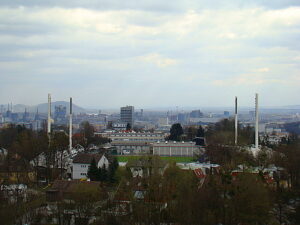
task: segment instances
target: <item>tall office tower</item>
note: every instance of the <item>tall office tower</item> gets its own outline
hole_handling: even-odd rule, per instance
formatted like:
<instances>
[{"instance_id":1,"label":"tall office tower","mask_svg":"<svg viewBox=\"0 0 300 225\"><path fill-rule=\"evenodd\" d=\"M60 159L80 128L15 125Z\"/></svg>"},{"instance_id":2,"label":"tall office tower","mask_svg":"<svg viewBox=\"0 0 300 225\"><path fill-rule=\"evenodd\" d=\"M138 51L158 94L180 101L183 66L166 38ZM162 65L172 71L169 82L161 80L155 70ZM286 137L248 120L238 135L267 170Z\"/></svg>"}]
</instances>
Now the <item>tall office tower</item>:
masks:
<instances>
[{"instance_id":1,"label":"tall office tower","mask_svg":"<svg viewBox=\"0 0 300 225\"><path fill-rule=\"evenodd\" d=\"M66 106L60 105L56 106L55 105L54 119L56 123L58 123L63 122L66 118L66 110L67 112Z\"/></svg>"},{"instance_id":2,"label":"tall office tower","mask_svg":"<svg viewBox=\"0 0 300 225\"><path fill-rule=\"evenodd\" d=\"M125 107L121 107L120 109L120 113L121 121L127 124L128 122L132 128L133 127L134 121L134 107L132 106L127 106Z\"/></svg>"}]
</instances>

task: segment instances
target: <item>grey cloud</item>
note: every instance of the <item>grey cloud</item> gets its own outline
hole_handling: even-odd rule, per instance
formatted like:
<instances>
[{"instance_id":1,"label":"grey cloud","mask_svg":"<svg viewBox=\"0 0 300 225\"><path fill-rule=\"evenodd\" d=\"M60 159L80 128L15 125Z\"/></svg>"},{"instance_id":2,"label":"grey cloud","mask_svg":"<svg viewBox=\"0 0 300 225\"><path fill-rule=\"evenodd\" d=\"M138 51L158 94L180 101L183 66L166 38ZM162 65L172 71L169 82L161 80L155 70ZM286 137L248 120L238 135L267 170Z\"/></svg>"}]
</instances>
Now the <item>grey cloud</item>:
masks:
<instances>
[{"instance_id":1,"label":"grey cloud","mask_svg":"<svg viewBox=\"0 0 300 225\"><path fill-rule=\"evenodd\" d=\"M21 6L32 7L52 7L75 8L85 8L101 10L122 10L127 9L136 10L155 11L168 13L169 12L179 12L188 9L203 10L201 9L232 8L241 8L248 7L259 6L272 9L276 9L289 7L296 6L300 6L300 2L297 0L275 0L271 1L267 0L257 0L253 1L237 0L228 1L220 0L200 0L196 1L192 0L181 1L179 0L175 0L171 2L167 1L155 0L129 0L125 1L119 0L112 0L108 1L104 0L88 0L90 1L76 0L71 1L69 0L45 0L41 1L37 0L13 0L15 1L7 0L1 0L0 6L17 7Z\"/></svg>"},{"instance_id":2,"label":"grey cloud","mask_svg":"<svg viewBox=\"0 0 300 225\"><path fill-rule=\"evenodd\" d=\"M1 6L18 7L22 6L31 7L52 7L75 8L84 8L102 10L121 10L119 9L125 10L129 9L134 10L160 11L170 12L175 11L181 11L184 6L179 2L182 2L178 0L172 1L172 5L164 1L154 0L146 0L142 1L136 0L121 1L117 0L112 0L108 1L104 0L92 0L88 1L76 0L71 1L67 0L56 0L52 1L52 0L39 1L29 0L25 2L21 0L12 1L6 0L2 0L0 3Z\"/></svg>"},{"instance_id":3,"label":"grey cloud","mask_svg":"<svg viewBox=\"0 0 300 225\"><path fill-rule=\"evenodd\" d=\"M58 29L50 26L46 26L29 24L8 24L0 26L0 35L4 35L21 36L21 37L26 36L46 34L50 34L57 30Z\"/></svg>"},{"instance_id":4,"label":"grey cloud","mask_svg":"<svg viewBox=\"0 0 300 225\"><path fill-rule=\"evenodd\" d=\"M91 28L79 25L75 26L68 20L61 24L56 21L48 20L44 18L40 21L37 16L27 18L26 13L16 19L1 18L0 31L0 74L2 87L0 100L12 96L25 101L21 94L13 94L12 87L29 94L26 101L39 103L44 99L39 96L52 92L62 98L66 95L71 95L81 103L106 106L119 106L130 100L132 104L143 105L152 105L209 104L222 104L237 93L244 96L263 88L263 86L248 85L216 87L212 84L214 80L227 81L243 75L253 74L258 68L270 68L270 75L282 79L285 73L296 75L300 65L292 66L284 65L299 55L299 29L297 25L291 27L278 25L263 27L264 31L256 36L241 37L244 32L251 33L251 29L243 29L243 23L236 27L232 24L226 24L222 27L222 19L211 21L214 12L206 14L204 22L198 24L199 17L193 18L186 24L179 24L185 20L186 9L193 8L201 10L203 1L194 5L187 1L183 7L175 3L170 10L177 10L181 14L171 15L165 15L161 12L135 12L114 22L121 27L121 31L108 32L97 29L94 17L89 21L85 21L87 26L91 22L95 27ZM144 5L130 6L131 2L125 2L117 6L122 8L126 4L131 7L145 9L155 9ZM218 36L225 32L236 32L238 36L231 38ZM233 1L231 7L247 7L240 1ZM226 9L223 3L219 2L217 7ZM171 62L169 67L158 61ZM156 5L161 10L168 10L167 7ZM271 85L275 89L282 84L276 83ZM194 102L195 96L200 96L197 103ZM276 99L269 94L264 92L270 99ZM210 96L210 102L206 102L206 96ZM250 21L241 19L241 23ZM271 8L277 8L276 3ZM207 93L202 98L201 93ZM33 10L39 11L40 7ZM105 25L106 21L99 25Z\"/></svg>"}]
</instances>

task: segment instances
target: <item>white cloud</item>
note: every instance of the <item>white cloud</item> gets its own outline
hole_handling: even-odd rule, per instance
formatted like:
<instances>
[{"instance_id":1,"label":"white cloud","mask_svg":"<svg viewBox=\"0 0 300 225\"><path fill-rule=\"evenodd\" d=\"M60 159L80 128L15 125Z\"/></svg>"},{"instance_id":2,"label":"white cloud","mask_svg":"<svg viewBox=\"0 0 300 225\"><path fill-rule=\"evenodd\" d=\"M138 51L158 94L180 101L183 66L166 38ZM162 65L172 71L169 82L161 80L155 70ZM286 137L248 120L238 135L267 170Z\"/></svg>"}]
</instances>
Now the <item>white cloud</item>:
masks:
<instances>
[{"instance_id":1,"label":"white cloud","mask_svg":"<svg viewBox=\"0 0 300 225\"><path fill-rule=\"evenodd\" d=\"M259 68L254 70L254 72L263 73L271 71L270 70L270 68L264 67L263 68Z\"/></svg>"},{"instance_id":2,"label":"white cloud","mask_svg":"<svg viewBox=\"0 0 300 225\"><path fill-rule=\"evenodd\" d=\"M164 57L161 55L156 53L152 53L147 55L139 57L140 59L141 60L145 62L152 63L161 68L166 67L173 65L174 65L178 64L178 60L173 59L165 57Z\"/></svg>"}]
</instances>

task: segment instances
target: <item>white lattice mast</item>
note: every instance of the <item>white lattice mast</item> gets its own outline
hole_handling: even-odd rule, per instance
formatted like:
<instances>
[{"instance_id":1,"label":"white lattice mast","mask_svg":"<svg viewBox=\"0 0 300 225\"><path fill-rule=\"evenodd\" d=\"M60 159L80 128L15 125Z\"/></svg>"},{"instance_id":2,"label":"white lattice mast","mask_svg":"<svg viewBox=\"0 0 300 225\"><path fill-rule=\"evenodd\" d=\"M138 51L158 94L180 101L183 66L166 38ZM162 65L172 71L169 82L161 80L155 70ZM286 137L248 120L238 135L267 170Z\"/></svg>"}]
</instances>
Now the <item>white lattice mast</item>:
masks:
<instances>
[{"instance_id":1,"label":"white lattice mast","mask_svg":"<svg viewBox=\"0 0 300 225\"><path fill-rule=\"evenodd\" d=\"M258 131L259 129L259 118L258 103L258 93L256 93L255 98L255 146L256 150L258 149L259 141Z\"/></svg>"},{"instance_id":2,"label":"white lattice mast","mask_svg":"<svg viewBox=\"0 0 300 225\"><path fill-rule=\"evenodd\" d=\"M47 133L49 137L51 133L51 121L52 123L51 119L52 121L51 116L51 94L48 94L48 112L47 127Z\"/></svg>"},{"instance_id":3,"label":"white lattice mast","mask_svg":"<svg viewBox=\"0 0 300 225\"><path fill-rule=\"evenodd\" d=\"M237 145L238 133L238 117L237 102L237 97L235 97L235 145Z\"/></svg>"},{"instance_id":4,"label":"white lattice mast","mask_svg":"<svg viewBox=\"0 0 300 225\"><path fill-rule=\"evenodd\" d=\"M71 152L72 148L72 96L70 99L70 107L69 122L69 149Z\"/></svg>"}]
</instances>

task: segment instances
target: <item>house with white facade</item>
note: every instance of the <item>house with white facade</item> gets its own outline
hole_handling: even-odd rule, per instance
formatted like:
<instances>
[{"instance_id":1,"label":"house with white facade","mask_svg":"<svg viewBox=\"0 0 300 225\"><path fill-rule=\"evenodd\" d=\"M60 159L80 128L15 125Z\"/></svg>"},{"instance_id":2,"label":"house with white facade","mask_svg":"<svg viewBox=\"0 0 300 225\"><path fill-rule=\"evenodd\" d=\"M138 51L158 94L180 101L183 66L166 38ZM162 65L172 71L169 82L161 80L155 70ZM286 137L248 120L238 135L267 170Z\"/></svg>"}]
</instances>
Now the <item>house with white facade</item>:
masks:
<instances>
[{"instance_id":1,"label":"house with white facade","mask_svg":"<svg viewBox=\"0 0 300 225\"><path fill-rule=\"evenodd\" d=\"M72 163L72 178L75 179L86 179L89 167L93 159L95 159L97 167L100 168L104 167L104 164L107 169L109 165L109 162L107 158L104 154L94 154L82 153L75 156Z\"/></svg>"}]
</instances>

